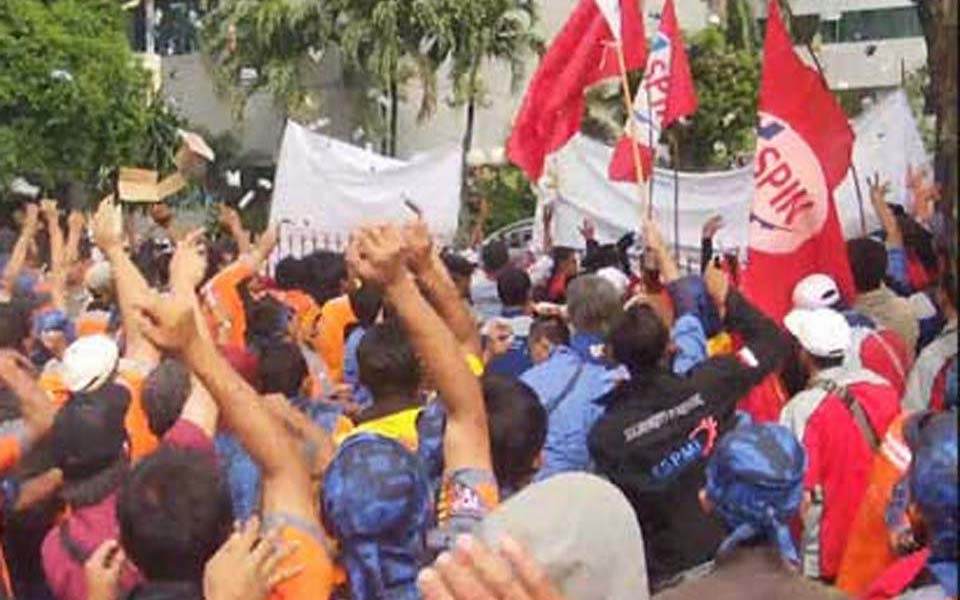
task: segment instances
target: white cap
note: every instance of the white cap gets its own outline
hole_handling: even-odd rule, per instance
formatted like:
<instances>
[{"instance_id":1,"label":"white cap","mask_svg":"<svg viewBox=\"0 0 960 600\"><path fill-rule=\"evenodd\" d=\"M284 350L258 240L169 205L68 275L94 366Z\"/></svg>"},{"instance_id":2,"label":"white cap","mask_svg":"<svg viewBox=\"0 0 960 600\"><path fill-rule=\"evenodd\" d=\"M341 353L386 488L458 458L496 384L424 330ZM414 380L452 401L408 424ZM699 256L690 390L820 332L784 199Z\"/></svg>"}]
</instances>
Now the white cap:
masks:
<instances>
[{"instance_id":1,"label":"white cap","mask_svg":"<svg viewBox=\"0 0 960 600\"><path fill-rule=\"evenodd\" d=\"M818 273L810 275L801 280L794 288L792 298L794 308L805 309L830 308L842 299L837 284L830 276Z\"/></svg>"},{"instance_id":2,"label":"white cap","mask_svg":"<svg viewBox=\"0 0 960 600\"><path fill-rule=\"evenodd\" d=\"M596 275L612 284L622 297L627 292L630 282L629 278L620 270L614 267L606 267L597 271Z\"/></svg>"},{"instance_id":3,"label":"white cap","mask_svg":"<svg viewBox=\"0 0 960 600\"><path fill-rule=\"evenodd\" d=\"M795 336L803 348L811 354L820 358L842 358L851 344L853 331L842 314L829 308L819 308L817 309L794 309L784 318L784 323L788 331Z\"/></svg>"},{"instance_id":4,"label":"white cap","mask_svg":"<svg viewBox=\"0 0 960 600\"><path fill-rule=\"evenodd\" d=\"M72 392L90 392L94 391L110 381L116 370L119 360L119 350L115 341L107 336L98 334L82 337L71 344L65 352L63 360L63 380L68 389Z\"/></svg>"}]
</instances>

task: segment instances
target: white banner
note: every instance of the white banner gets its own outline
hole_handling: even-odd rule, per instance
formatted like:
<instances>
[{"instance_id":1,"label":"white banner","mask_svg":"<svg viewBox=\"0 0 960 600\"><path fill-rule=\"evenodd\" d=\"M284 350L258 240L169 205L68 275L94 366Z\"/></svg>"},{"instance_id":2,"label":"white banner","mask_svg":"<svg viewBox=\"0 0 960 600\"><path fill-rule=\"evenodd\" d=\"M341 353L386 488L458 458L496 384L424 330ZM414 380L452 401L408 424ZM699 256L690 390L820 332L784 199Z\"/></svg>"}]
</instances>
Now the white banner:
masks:
<instances>
[{"instance_id":1,"label":"white banner","mask_svg":"<svg viewBox=\"0 0 960 600\"><path fill-rule=\"evenodd\" d=\"M550 158L549 169L555 179L556 193L541 190L545 197L555 197L554 242L558 245L584 247L578 229L586 217L596 223L598 240L602 243L613 242L628 231L637 231L642 218L636 184L613 183L607 179L607 168L614 149L604 144L579 135ZM870 205L866 178L877 172L892 185L890 201L904 204L908 197L905 182L908 165L930 165L904 92L898 91L887 96L853 122L856 135L854 158L860 177L868 232L880 227ZM679 173L676 178L679 184L679 220L680 242L685 254L698 255L701 227L711 215L721 214L727 225L718 239L720 246L746 248L748 218L754 189L752 165L741 169L709 173ZM674 238L674 171L657 168L654 175L653 197L657 220L666 239L672 246ZM847 237L859 237L861 229L857 196L852 177L849 173L847 178L835 193L838 212ZM543 228L539 210L534 234L539 238Z\"/></svg>"},{"instance_id":2,"label":"white banner","mask_svg":"<svg viewBox=\"0 0 960 600\"><path fill-rule=\"evenodd\" d=\"M441 240L451 241L456 233L460 208L462 153L458 147L445 148L418 156L409 162L388 158L313 132L289 120L284 134L279 156L270 219L270 223L284 223L288 229L309 232L325 238L346 239L350 232L362 224L374 222L399 222L411 219L414 213L404 204L408 200L419 207L433 234Z\"/></svg>"}]
</instances>

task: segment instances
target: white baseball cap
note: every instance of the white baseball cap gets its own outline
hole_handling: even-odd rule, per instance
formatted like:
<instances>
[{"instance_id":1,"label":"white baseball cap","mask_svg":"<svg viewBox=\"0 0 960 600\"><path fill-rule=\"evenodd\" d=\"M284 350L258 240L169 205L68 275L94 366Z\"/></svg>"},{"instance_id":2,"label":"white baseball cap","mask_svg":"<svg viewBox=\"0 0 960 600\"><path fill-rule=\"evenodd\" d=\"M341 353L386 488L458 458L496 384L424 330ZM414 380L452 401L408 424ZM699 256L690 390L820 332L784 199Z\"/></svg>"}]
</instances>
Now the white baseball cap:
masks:
<instances>
[{"instance_id":1,"label":"white baseball cap","mask_svg":"<svg viewBox=\"0 0 960 600\"><path fill-rule=\"evenodd\" d=\"M63 360L63 380L68 389L72 392L91 392L98 389L111 380L117 368L119 360L119 349L115 341L106 335L99 334L79 338L69 346L65 352Z\"/></svg>"},{"instance_id":2,"label":"white baseball cap","mask_svg":"<svg viewBox=\"0 0 960 600\"><path fill-rule=\"evenodd\" d=\"M842 314L832 309L826 308L816 309L794 309L785 317L784 322L787 329L799 342L804 349L814 356L821 358L842 358L851 344L853 331Z\"/></svg>"},{"instance_id":3,"label":"white baseball cap","mask_svg":"<svg viewBox=\"0 0 960 600\"><path fill-rule=\"evenodd\" d=\"M811 310L819 308L830 308L836 305L842 298L837 284L830 276L818 273L807 276L798 283L793 290L792 300L794 308Z\"/></svg>"}]
</instances>

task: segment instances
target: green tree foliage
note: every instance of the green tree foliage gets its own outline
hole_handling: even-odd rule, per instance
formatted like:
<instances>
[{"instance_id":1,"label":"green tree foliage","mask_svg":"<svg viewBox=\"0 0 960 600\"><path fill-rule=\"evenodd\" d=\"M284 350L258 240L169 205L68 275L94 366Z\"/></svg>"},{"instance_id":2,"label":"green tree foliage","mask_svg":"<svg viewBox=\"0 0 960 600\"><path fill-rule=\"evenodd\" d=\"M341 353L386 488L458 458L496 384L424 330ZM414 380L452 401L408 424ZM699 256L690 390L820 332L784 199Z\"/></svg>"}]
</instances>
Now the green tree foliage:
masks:
<instances>
[{"instance_id":1,"label":"green tree foliage","mask_svg":"<svg viewBox=\"0 0 960 600\"><path fill-rule=\"evenodd\" d=\"M241 115L248 97L263 90L272 95L276 104L289 115L308 118L316 112L319 100L308 84L310 71L315 71L329 40L332 23L324 3L299 0L225 0L218 3L205 17L202 41L206 50L215 62L219 90L233 100L237 112Z\"/></svg>"},{"instance_id":2,"label":"green tree foliage","mask_svg":"<svg viewBox=\"0 0 960 600\"><path fill-rule=\"evenodd\" d=\"M725 168L739 158L752 155L755 144L755 129L760 72L760 58L757 52L733 47L720 28L710 27L690 37L688 47L691 70L699 100L699 109L686 126L676 124L673 128L679 144L679 168L686 170L704 170Z\"/></svg>"},{"instance_id":3,"label":"green tree foliage","mask_svg":"<svg viewBox=\"0 0 960 600\"><path fill-rule=\"evenodd\" d=\"M450 78L454 86L454 96L450 100L451 106L467 106L467 124L464 139L464 150L468 151L471 147L476 106L487 102L487 90L480 74L485 61L496 61L508 64L511 76L511 91L517 92L525 79L527 60L543 52L544 42L534 29L539 17L536 3L531 0L478 0L467 2L460 0L428 0L424 5L429 39L436 56L450 61Z\"/></svg>"},{"instance_id":4,"label":"green tree foliage","mask_svg":"<svg viewBox=\"0 0 960 600\"><path fill-rule=\"evenodd\" d=\"M125 19L118 2L111 0L3 0L0 4L0 171L0 183L18 175L25 175L47 187L67 182L96 183L105 171L120 165L135 163L147 157L146 140L153 113L148 104L149 76L132 55L125 34Z\"/></svg>"}]
</instances>

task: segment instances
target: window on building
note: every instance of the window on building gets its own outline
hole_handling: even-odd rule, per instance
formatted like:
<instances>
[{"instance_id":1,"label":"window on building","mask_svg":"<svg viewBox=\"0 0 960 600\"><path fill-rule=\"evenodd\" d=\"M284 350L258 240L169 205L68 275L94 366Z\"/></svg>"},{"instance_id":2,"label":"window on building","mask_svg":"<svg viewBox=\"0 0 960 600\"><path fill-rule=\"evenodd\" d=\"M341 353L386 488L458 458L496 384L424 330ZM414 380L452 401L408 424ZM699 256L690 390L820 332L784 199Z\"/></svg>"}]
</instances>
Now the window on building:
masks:
<instances>
[{"instance_id":1,"label":"window on building","mask_svg":"<svg viewBox=\"0 0 960 600\"><path fill-rule=\"evenodd\" d=\"M832 21L821 20L820 33L824 43L854 42L921 37L923 32L915 6L888 9L848 12L843 13L840 18Z\"/></svg>"}]
</instances>

